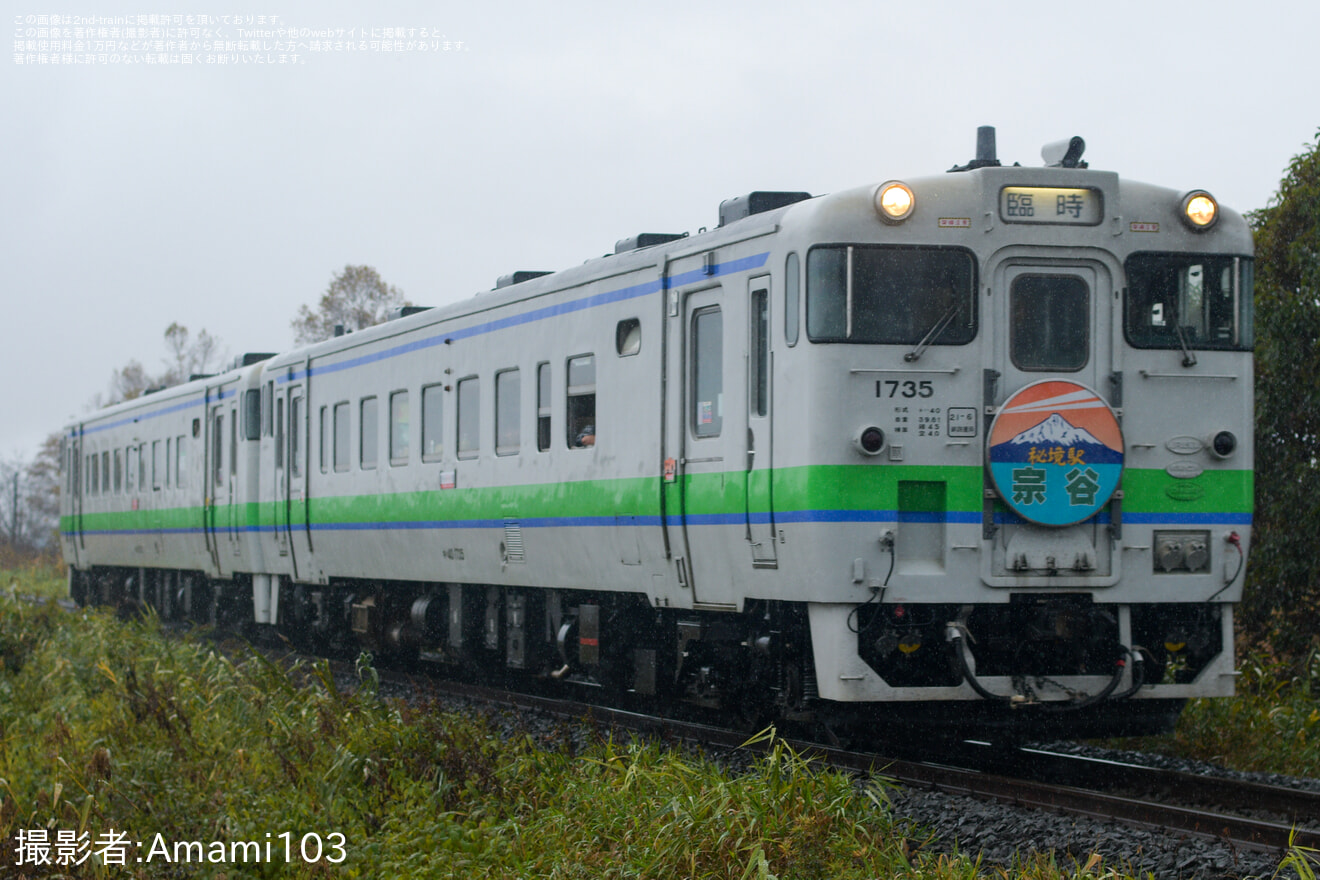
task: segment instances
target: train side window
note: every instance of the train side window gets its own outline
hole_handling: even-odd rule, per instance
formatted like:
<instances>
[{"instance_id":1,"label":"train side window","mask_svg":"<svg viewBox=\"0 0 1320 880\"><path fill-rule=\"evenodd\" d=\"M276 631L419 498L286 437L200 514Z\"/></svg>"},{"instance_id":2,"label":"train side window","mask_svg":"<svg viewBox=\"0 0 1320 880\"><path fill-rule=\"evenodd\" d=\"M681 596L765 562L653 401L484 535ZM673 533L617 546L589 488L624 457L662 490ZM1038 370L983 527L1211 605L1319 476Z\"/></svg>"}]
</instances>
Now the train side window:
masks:
<instances>
[{"instance_id":1,"label":"train side window","mask_svg":"<svg viewBox=\"0 0 1320 880\"><path fill-rule=\"evenodd\" d=\"M768 290L753 290L750 307L750 339L751 337L749 372L750 387L749 392L749 414L764 417L768 413L769 383L769 331Z\"/></svg>"},{"instance_id":2,"label":"train side window","mask_svg":"<svg viewBox=\"0 0 1320 880\"><path fill-rule=\"evenodd\" d=\"M212 481L217 486L222 482L224 474L224 443L225 435L224 426L225 416L217 410L213 415L212 430Z\"/></svg>"},{"instance_id":3,"label":"train side window","mask_svg":"<svg viewBox=\"0 0 1320 880\"><path fill-rule=\"evenodd\" d=\"M255 441L260 439L261 420L261 393L259 389L250 389L245 392L244 405L244 438L248 441Z\"/></svg>"},{"instance_id":4,"label":"train side window","mask_svg":"<svg viewBox=\"0 0 1320 880\"><path fill-rule=\"evenodd\" d=\"M390 397L390 428L389 432L390 454L390 462L392 466L407 465L410 454L411 413L408 390L393 392Z\"/></svg>"},{"instance_id":5,"label":"train side window","mask_svg":"<svg viewBox=\"0 0 1320 880\"><path fill-rule=\"evenodd\" d=\"M102 494L111 495L111 479L110 454L108 450L102 453Z\"/></svg>"},{"instance_id":6,"label":"train side window","mask_svg":"<svg viewBox=\"0 0 1320 880\"><path fill-rule=\"evenodd\" d=\"M1029 371L1077 371L1090 360L1090 301L1088 284L1080 277L1072 275L1021 275L1013 280L1010 289L1010 352L1013 364L1019 369Z\"/></svg>"},{"instance_id":7,"label":"train side window","mask_svg":"<svg viewBox=\"0 0 1320 880\"><path fill-rule=\"evenodd\" d=\"M230 415L230 444L228 457L229 467L229 475L234 476L237 472L238 450L238 417L236 408L231 408Z\"/></svg>"},{"instance_id":8,"label":"train side window","mask_svg":"<svg viewBox=\"0 0 1320 880\"><path fill-rule=\"evenodd\" d=\"M547 361L537 366L537 451L546 451L550 448L551 438L551 378L550 365Z\"/></svg>"},{"instance_id":9,"label":"train side window","mask_svg":"<svg viewBox=\"0 0 1320 880\"><path fill-rule=\"evenodd\" d=\"M137 446L138 476L138 491L146 491L147 481L146 446L144 443Z\"/></svg>"},{"instance_id":10,"label":"train side window","mask_svg":"<svg viewBox=\"0 0 1320 880\"><path fill-rule=\"evenodd\" d=\"M296 478L302 476L302 444L301 439L303 423L302 411L303 405L303 399L300 394L291 398L289 406L290 469L292 476Z\"/></svg>"},{"instance_id":11,"label":"train side window","mask_svg":"<svg viewBox=\"0 0 1320 880\"><path fill-rule=\"evenodd\" d=\"M501 456L518 454L520 446L520 370L516 368L496 372L495 392L496 396L495 426L496 436L496 454Z\"/></svg>"},{"instance_id":12,"label":"train side window","mask_svg":"<svg viewBox=\"0 0 1320 880\"><path fill-rule=\"evenodd\" d=\"M594 355L588 354L567 359L566 414L568 448L585 448L595 446L597 433L596 416L596 368Z\"/></svg>"},{"instance_id":13,"label":"train side window","mask_svg":"<svg viewBox=\"0 0 1320 880\"><path fill-rule=\"evenodd\" d=\"M641 344L641 327L639 319L631 318L618 322L616 329L616 352L621 357L632 356L639 353Z\"/></svg>"},{"instance_id":14,"label":"train side window","mask_svg":"<svg viewBox=\"0 0 1320 880\"><path fill-rule=\"evenodd\" d=\"M276 468L283 468L285 461L285 419L284 400L281 396L276 403L275 432L275 462Z\"/></svg>"},{"instance_id":15,"label":"train side window","mask_svg":"<svg viewBox=\"0 0 1320 880\"><path fill-rule=\"evenodd\" d=\"M362 469L373 469L377 466L378 450L378 399L374 396L361 399L360 410L360 465Z\"/></svg>"},{"instance_id":16,"label":"train side window","mask_svg":"<svg viewBox=\"0 0 1320 880\"><path fill-rule=\"evenodd\" d=\"M798 256L795 252L789 254L786 259L784 286L785 292L784 334L786 343L790 346L794 346L798 342L800 323L800 261Z\"/></svg>"},{"instance_id":17,"label":"train side window","mask_svg":"<svg viewBox=\"0 0 1320 880\"><path fill-rule=\"evenodd\" d=\"M185 437L183 435L176 437L175 447L176 457L175 487L179 489L185 488L186 484L187 458L187 453L184 441Z\"/></svg>"},{"instance_id":18,"label":"train side window","mask_svg":"<svg viewBox=\"0 0 1320 880\"><path fill-rule=\"evenodd\" d=\"M350 458L350 410L348 402L339 402L334 407L334 420L333 465L335 472L345 472L349 470Z\"/></svg>"},{"instance_id":19,"label":"train side window","mask_svg":"<svg viewBox=\"0 0 1320 880\"><path fill-rule=\"evenodd\" d=\"M135 489L135 476L133 462L134 447L130 445L124 449L125 471L125 492L129 494L133 493Z\"/></svg>"},{"instance_id":20,"label":"train side window","mask_svg":"<svg viewBox=\"0 0 1320 880\"><path fill-rule=\"evenodd\" d=\"M274 380L267 382L263 392L262 423L262 432L264 436L272 436L273 432L274 398Z\"/></svg>"},{"instance_id":21,"label":"train side window","mask_svg":"<svg viewBox=\"0 0 1320 880\"><path fill-rule=\"evenodd\" d=\"M158 440L152 441L151 462L151 483L153 491L160 491L163 477L162 443Z\"/></svg>"},{"instance_id":22,"label":"train side window","mask_svg":"<svg viewBox=\"0 0 1320 880\"><path fill-rule=\"evenodd\" d=\"M443 397L444 385L436 384L422 388L422 458L423 462L440 460L443 455Z\"/></svg>"},{"instance_id":23,"label":"train side window","mask_svg":"<svg viewBox=\"0 0 1320 880\"><path fill-rule=\"evenodd\" d=\"M722 315L719 307L700 310L693 317L692 340L692 400L691 421L693 434L699 438L720 436L722 428L722 400L723 378L722 345Z\"/></svg>"},{"instance_id":24,"label":"train side window","mask_svg":"<svg viewBox=\"0 0 1320 880\"><path fill-rule=\"evenodd\" d=\"M164 488L168 489L172 486L171 473L173 460L172 445L172 438L166 438L165 442L163 468L164 468Z\"/></svg>"},{"instance_id":25,"label":"train side window","mask_svg":"<svg viewBox=\"0 0 1320 880\"><path fill-rule=\"evenodd\" d=\"M457 458L474 458L478 455L480 447L480 421L479 378L474 376L459 381L457 387L458 392L457 417Z\"/></svg>"},{"instance_id":26,"label":"train side window","mask_svg":"<svg viewBox=\"0 0 1320 880\"><path fill-rule=\"evenodd\" d=\"M328 406L321 406L319 414L320 421L318 458L320 473L327 473L329 465L329 453L331 445L331 438Z\"/></svg>"},{"instance_id":27,"label":"train side window","mask_svg":"<svg viewBox=\"0 0 1320 880\"><path fill-rule=\"evenodd\" d=\"M99 494L99 456L93 452L88 458L88 464L87 471L88 477L87 494L95 496Z\"/></svg>"},{"instance_id":28,"label":"train side window","mask_svg":"<svg viewBox=\"0 0 1320 880\"><path fill-rule=\"evenodd\" d=\"M113 493L117 495L122 493L122 452L117 448L113 452Z\"/></svg>"}]
</instances>

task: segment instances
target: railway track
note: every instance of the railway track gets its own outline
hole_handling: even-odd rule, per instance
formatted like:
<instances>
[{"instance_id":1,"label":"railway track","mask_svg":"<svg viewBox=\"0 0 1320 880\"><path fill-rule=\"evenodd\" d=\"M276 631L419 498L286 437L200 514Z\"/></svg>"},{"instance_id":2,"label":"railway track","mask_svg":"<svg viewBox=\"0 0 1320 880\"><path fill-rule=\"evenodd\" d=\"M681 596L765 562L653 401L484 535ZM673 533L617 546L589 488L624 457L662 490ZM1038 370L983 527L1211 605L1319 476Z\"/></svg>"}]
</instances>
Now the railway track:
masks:
<instances>
[{"instance_id":1,"label":"railway track","mask_svg":"<svg viewBox=\"0 0 1320 880\"><path fill-rule=\"evenodd\" d=\"M1320 848L1320 793L1225 778L1211 777L1031 749L992 749L973 745L940 754L937 760L919 760L837 747L801 739L786 739L792 749L817 756L832 767L860 773L877 774L903 785L1110 822L1132 827L1195 836L1261 852L1279 853L1291 845ZM383 670L382 681L391 681L442 695L549 714L563 718L729 749L744 747L748 734L703 723L656 716L572 700L525 694ZM344 664L341 671L350 672L353 664Z\"/></svg>"}]
</instances>

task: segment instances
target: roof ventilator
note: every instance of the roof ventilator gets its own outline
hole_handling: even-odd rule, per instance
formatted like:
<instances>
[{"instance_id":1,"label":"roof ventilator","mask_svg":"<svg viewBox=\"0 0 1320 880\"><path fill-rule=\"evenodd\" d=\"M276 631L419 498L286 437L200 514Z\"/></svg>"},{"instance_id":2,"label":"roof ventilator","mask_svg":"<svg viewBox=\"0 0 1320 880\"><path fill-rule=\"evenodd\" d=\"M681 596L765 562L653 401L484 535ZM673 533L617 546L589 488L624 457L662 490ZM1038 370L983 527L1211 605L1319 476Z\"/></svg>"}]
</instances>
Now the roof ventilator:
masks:
<instances>
[{"instance_id":1,"label":"roof ventilator","mask_svg":"<svg viewBox=\"0 0 1320 880\"><path fill-rule=\"evenodd\" d=\"M752 215L774 210L812 198L811 194L807 192L765 191L756 191L745 195L724 200L719 207L719 227L724 226Z\"/></svg>"}]
</instances>

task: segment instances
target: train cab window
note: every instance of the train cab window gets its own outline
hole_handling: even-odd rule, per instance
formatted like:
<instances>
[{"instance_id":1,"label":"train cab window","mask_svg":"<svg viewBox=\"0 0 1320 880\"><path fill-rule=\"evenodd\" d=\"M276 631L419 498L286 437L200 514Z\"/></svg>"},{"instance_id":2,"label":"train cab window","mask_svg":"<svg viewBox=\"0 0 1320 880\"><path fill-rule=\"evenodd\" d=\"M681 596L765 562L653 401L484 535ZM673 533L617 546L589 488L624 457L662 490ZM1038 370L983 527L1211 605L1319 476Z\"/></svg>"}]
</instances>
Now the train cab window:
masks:
<instances>
[{"instance_id":1,"label":"train cab window","mask_svg":"<svg viewBox=\"0 0 1320 880\"><path fill-rule=\"evenodd\" d=\"M500 371L496 374L495 405L496 454L501 456L518 454L520 446L520 372L517 368Z\"/></svg>"},{"instance_id":2,"label":"train cab window","mask_svg":"<svg viewBox=\"0 0 1320 880\"><path fill-rule=\"evenodd\" d=\"M422 388L422 461L427 462L440 460L443 456L443 421L444 385L436 384Z\"/></svg>"},{"instance_id":3,"label":"train cab window","mask_svg":"<svg viewBox=\"0 0 1320 880\"><path fill-rule=\"evenodd\" d=\"M1088 284L1080 277L1073 275L1020 275L1013 280L1009 290L1010 324L1010 353L1013 364L1019 369L1027 371L1077 371L1087 364L1090 353L1090 300Z\"/></svg>"},{"instance_id":4,"label":"train cab window","mask_svg":"<svg viewBox=\"0 0 1320 880\"><path fill-rule=\"evenodd\" d=\"M176 467L175 472L175 487L179 489L185 488L187 467L187 454L184 442L185 437L183 435L176 437L175 448L176 457L175 462Z\"/></svg>"},{"instance_id":5,"label":"train cab window","mask_svg":"<svg viewBox=\"0 0 1320 880\"><path fill-rule=\"evenodd\" d=\"M351 435L350 420L350 409L348 401L335 404L333 414L334 429L333 452L333 465L335 472L345 472L349 470L350 462L350 439Z\"/></svg>"},{"instance_id":6,"label":"train cab window","mask_svg":"<svg viewBox=\"0 0 1320 880\"><path fill-rule=\"evenodd\" d=\"M550 448L551 436L551 375L549 363L540 363L537 368L537 451L546 451Z\"/></svg>"},{"instance_id":7,"label":"train cab window","mask_svg":"<svg viewBox=\"0 0 1320 880\"><path fill-rule=\"evenodd\" d=\"M360 468L365 469L373 469L377 466L378 452L378 399L373 396L362 399L360 405Z\"/></svg>"},{"instance_id":8,"label":"train cab window","mask_svg":"<svg viewBox=\"0 0 1320 880\"><path fill-rule=\"evenodd\" d=\"M818 343L841 342L906 345L961 345L970 342L976 335L976 272L973 254L956 248L830 245L812 248L807 257L807 332L810 340Z\"/></svg>"},{"instance_id":9,"label":"train cab window","mask_svg":"<svg viewBox=\"0 0 1320 880\"><path fill-rule=\"evenodd\" d=\"M390 426L389 430L390 464L394 466L407 465L410 453L411 412L407 390L392 393L390 397Z\"/></svg>"},{"instance_id":10,"label":"train cab window","mask_svg":"<svg viewBox=\"0 0 1320 880\"><path fill-rule=\"evenodd\" d=\"M223 480L224 472L224 423L225 419L223 414L217 412L214 416L213 427L213 480L218 485Z\"/></svg>"},{"instance_id":11,"label":"train cab window","mask_svg":"<svg viewBox=\"0 0 1320 880\"><path fill-rule=\"evenodd\" d=\"M1138 348L1251 350L1253 343L1253 321L1252 260L1245 258L1182 254L1138 253L1129 257L1125 264L1128 286L1124 304L1126 337L1129 343Z\"/></svg>"},{"instance_id":12,"label":"train cab window","mask_svg":"<svg viewBox=\"0 0 1320 880\"><path fill-rule=\"evenodd\" d=\"M478 377L468 377L458 382L457 425L457 458L476 458L480 449L480 381Z\"/></svg>"},{"instance_id":13,"label":"train cab window","mask_svg":"<svg viewBox=\"0 0 1320 880\"><path fill-rule=\"evenodd\" d=\"M641 327L639 319L633 318L618 322L616 329L616 352L620 357L632 356L639 353L641 344Z\"/></svg>"},{"instance_id":14,"label":"train cab window","mask_svg":"<svg viewBox=\"0 0 1320 880\"><path fill-rule=\"evenodd\" d=\"M790 253L786 259L784 284L785 296L784 334L786 343L790 346L794 346L798 342L800 323L800 261L797 253Z\"/></svg>"},{"instance_id":15,"label":"train cab window","mask_svg":"<svg viewBox=\"0 0 1320 880\"><path fill-rule=\"evenodd\" d=\"M697 438L718 437L722 430L723 376L722 313L718 307L697 311L692 320L692 390L691 429Z\"/></svg>"},{"instance_id":16,"label":"train cab window","mask_svg":"<svg viewBox=\"0 0 1320 880\"><path fill-rule=\"evenodd\" d=\"M318 457L319 469L321 473L327 473L329 466L329 452L331 444L329 413L328 407L322 406L319 412L319 442Z\"/></svg>"},{"instance_id":17,"label":"train cab window","mask_svg":"<svg viewBox=\"0 0 1320 880\"><path fill-rule=\"evenodd\" d=\"M567 359L566 411L567 441L568 447L577 449L596 446L597 425L596 420L596 368L594 355L588 354Z\"/></svg>"}]
</instances>

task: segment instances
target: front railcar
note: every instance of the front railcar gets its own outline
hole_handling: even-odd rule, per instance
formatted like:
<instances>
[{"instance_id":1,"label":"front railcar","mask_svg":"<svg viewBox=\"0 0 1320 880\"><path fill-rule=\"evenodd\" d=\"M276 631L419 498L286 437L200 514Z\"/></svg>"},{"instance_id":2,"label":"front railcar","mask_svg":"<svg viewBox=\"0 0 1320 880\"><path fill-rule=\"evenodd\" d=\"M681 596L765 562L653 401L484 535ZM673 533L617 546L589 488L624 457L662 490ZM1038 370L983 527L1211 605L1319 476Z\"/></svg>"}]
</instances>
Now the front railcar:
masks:
<instances>
[{"instance_id":1,"label":"front railcar","mask_svg":"<svg viewBox=\"0 0 1320 880\"><path fill-rule=\"evenodd\" d=\"M889 703L885 717L946 718L971 724L1094 734L1147 732L1168 727L1187 698L1233 694L1232 619L1250 537L1252 485L1251 236L1242 218L1200 191L1186 193L1135 183L1068 158L1052 168L1005 167L984 158L952 173L845 192L796 206L784 220L782 240L802 274L801 340L785 352L786 379L805 416L776 435L777 451L796 460L774 501L784 540L804 548L781 562L813 590L809 613L819 695L839 707Z\"/></svg>"}]
</instances>

